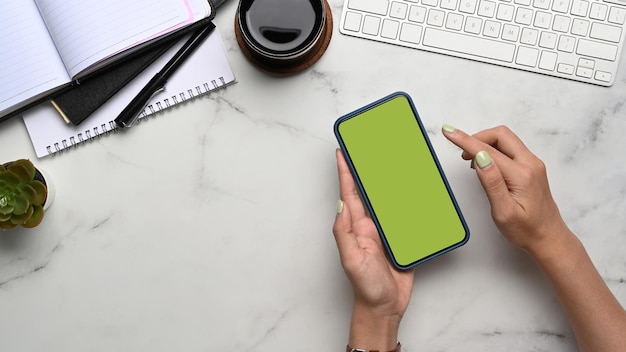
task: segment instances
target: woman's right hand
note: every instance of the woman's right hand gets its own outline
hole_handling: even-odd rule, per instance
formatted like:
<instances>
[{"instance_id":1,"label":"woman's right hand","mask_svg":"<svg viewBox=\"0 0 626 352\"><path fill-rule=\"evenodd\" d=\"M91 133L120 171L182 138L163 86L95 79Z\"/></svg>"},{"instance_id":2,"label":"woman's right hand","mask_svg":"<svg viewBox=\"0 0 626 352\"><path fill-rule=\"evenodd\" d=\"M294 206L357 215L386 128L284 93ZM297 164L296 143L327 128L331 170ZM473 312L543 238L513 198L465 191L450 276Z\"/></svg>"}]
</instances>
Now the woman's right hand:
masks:
<instances>
[{"instance_id":1,"label":"woman's right hand","mask_svg":"<svg viewBox=\"0 0 626 352\"><path fill-rule=\"evenodd\" d=\"M501 126L481 131L471 136L448 125L444 125L442 129L445 137L463 150L462 159L471 160L491 205L491 213L495 223L504 236L513 244L531 252L535 249L543 248L558 237L569 232L551 195L544 163L531 152L509 128Z\"/></svg>"},{"instance_id":2,"label":"woman's right hand","mask_svg":"<svg viewBox=\"0 0 626 352\"><path fill-rule=\"evenodd\" d=\"M545 167L542 161L532 154L516 135L506 127L498 127L482 131L471 136L450 126L443 125L444 134L450 141L463 149L463 159L471 160L491 205L492 216L500 231L514 244L527 250L536 260L550 281L565 312L581 352L609 352L626 350L626 312L609 289L591 261L582 244L564 223L550 192Z\"/></svg>"}]
</instances>

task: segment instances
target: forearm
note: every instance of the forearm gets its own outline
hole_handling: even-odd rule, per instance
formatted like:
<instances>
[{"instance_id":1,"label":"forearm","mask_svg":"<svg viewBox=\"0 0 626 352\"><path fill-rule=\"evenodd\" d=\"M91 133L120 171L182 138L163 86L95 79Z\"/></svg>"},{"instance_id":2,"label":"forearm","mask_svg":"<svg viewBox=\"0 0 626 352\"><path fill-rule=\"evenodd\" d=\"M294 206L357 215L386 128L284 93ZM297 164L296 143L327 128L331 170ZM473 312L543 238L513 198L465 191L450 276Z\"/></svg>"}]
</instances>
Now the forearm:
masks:
<instances>
[{"instance_id":1,"label":"forearm","mask_svg":"<svg viewBox=\"0 0 626 352\"><path fill-rule=\"evenodd\" d=\"M354 348L383 351L390 351L395 349L398 341L398 333L401 317L397 316L380 316L365 307L361 307L355 304L352 317L350 328L349 345Z\"/></svg>"},{"instance_id":2,"label":"forearm","mask_svg":"<svg viewBox=\"0 0 626 352\"><path fill-rule=\"evenodd\" d=\"M622 307L608 288L596 269L582 244L575 235L565 228L559 235L554 237L551 243L535 250L528 250L537 261L549 279L562 306L577 340L581 352L588 351L596 352L626 350L626 313Z\"/></svg>"}]
</instances>

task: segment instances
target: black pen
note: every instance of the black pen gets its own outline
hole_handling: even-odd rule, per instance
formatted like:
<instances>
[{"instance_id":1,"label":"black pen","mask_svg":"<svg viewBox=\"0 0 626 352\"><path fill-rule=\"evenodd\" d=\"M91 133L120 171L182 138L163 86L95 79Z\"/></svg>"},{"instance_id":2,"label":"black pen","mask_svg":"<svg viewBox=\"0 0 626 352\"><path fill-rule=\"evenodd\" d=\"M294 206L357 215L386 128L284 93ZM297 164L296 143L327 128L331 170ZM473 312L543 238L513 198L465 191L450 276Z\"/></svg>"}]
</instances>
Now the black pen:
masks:
<instances>
[{"instance_id":1,"label":"black pen","mask_svg":"<svg viewBox=\"0 0 626 352\"><path fill-rule=\"evenodd\" d=\"M160 72L157 73L128 105L118 116L114 121L119 128L127 128L132 126L140 116L142 111L153 96L159 92L165 90L165 84L170 77L199 46L215 27L210 22L209 24L195 31L192 36L174 56L167 63Z\"/></svg>"}]
</instances>

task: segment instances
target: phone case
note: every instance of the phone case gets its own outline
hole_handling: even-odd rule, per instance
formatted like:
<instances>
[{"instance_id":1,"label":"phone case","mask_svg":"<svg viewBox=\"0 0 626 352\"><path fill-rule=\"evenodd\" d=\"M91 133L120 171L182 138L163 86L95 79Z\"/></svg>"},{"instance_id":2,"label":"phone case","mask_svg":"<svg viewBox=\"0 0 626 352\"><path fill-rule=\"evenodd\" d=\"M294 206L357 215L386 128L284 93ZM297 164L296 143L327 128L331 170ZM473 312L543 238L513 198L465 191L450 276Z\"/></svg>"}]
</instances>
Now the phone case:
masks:
<instances>
[{"instance_id":1,"label":"phone case","mask_svg":"<svg viewBox=\"0 0 626 352\"><path fill-rule=\"evenodd\" d=\"M339 118L334 124L334 132L368 211L378 231L392 263L397 269L408 269L463 245L469 240L469 230L410 96L403 92L396 92Z\"/></svg>"}]
</instances>

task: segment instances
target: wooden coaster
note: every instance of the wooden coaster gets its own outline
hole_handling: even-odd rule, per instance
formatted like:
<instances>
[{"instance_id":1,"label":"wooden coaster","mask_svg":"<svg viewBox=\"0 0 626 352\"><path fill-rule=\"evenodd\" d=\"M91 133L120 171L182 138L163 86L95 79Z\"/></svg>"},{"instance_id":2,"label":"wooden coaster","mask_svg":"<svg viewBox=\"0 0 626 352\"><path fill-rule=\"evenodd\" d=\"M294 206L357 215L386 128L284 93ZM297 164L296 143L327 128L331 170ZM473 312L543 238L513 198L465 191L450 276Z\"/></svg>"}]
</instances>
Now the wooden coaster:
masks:
<instances>
[{"instance_id":1,"label":"wooden coaster","mask_svg":"<svg viewBox=\"0 0 626 352\"><path fill-rule=\"evenodd\" d=\"M238 15L235 16L235 32L237 41L241 50L246 58L255 66L265 72L274 75L283 76L295 74L304 71L318 61L325 52L331 40L333 28L333 22L331 10L327 0L323 0L326 16L324 26L317 42L307 53L295 59L282 61L268 59L255 52L247 47L240 30Z\"/></svg>"}]
</instances>

